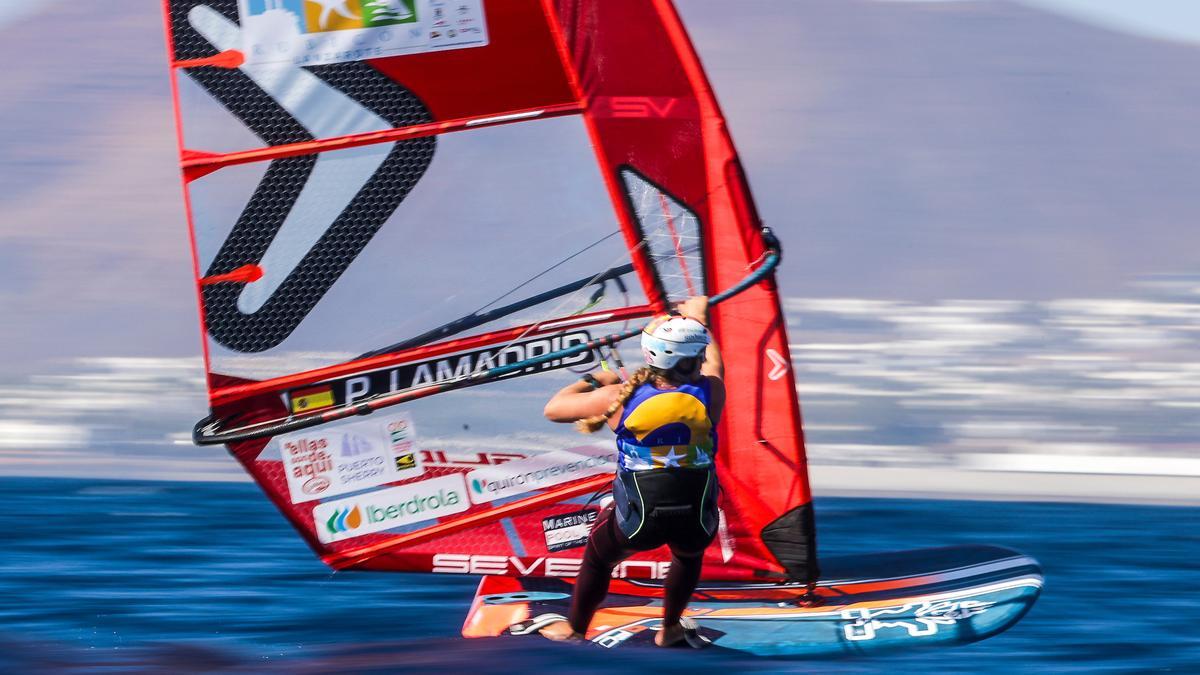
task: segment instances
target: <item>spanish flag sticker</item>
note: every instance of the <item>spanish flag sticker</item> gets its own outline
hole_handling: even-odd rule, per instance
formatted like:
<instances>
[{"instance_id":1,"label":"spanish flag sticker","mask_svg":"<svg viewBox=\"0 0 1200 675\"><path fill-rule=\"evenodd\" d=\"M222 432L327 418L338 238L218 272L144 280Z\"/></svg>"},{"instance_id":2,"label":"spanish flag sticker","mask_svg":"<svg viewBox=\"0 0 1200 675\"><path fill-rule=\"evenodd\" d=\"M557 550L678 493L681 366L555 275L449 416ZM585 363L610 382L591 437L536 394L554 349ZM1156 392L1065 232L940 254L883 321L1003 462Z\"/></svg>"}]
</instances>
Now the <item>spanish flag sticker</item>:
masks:
<instances>
[{"instance_id":1,"label":"spanish flag sticker","mask_svg":"<svg viewBox=\"0 0 1200 675\"><path fill-rule=\"evenodd\" d=\"M296 390L290 393L291 413L299 413L334 406L334 400L332 386L327 385Z\"/></svg>"}]
</instances>

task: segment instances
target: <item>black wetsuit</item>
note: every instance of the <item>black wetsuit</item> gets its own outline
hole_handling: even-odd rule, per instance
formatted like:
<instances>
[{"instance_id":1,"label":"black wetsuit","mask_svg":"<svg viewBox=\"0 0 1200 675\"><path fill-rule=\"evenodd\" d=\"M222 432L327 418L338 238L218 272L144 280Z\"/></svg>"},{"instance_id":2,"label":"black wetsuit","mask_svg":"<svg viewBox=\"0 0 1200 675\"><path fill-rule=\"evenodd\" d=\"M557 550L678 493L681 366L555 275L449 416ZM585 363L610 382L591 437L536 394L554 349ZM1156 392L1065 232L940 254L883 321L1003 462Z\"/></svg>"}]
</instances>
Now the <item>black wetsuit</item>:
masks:
<instances>
[{"instance_id":1,"label":"black wetsuit","mask_svg":"<svg viewBox=\"0 0 1200 675\"><path fill-rule=\"evenodd\" d=\"M618 484L635 481L644 499L630 501L631 510L645 510L642 526L633 537L627 536L618 524L617 503L603 510L593 529L587 544L568 618L573 631L584 633L597 609L607 593L613 569L620 562L635 553L668 545L672 553L671 563L664 586L664 623L670 626L678 622L700 578L703 552L716 534L716 483L714 471L701 469L669 469L650 472L619 472Z\"/></svg>"},{"instance_id":2,"label":"black wetsuit","mask_svg":"<svg viewBox=\"0 0 1200 675\"><path fill-rule=\"evenodd\" d=\"M701 575L703 552L715 536L718 524L717 495L719 490L712 453L715 445L710 422L693 418L690 425L670 421L671 408L660 411L667 417L649 421L651 426L667 422L648 434L642 421L629 414L639 404L659 393L694 395L706 419L709 385L705 382L664 391L645 384L630 400L617 431L623 461L614 481L614 504L602 512L588 540L568 618L572 629L583 634L607 592L613 569L620 562L635 553L668 545L673 556L664 588L664 625L677 624ZM632 470L626 467L638 462L657 467ZM691 468L678 467L676 463L691 464Z\"/></svg>"}]
</instances>

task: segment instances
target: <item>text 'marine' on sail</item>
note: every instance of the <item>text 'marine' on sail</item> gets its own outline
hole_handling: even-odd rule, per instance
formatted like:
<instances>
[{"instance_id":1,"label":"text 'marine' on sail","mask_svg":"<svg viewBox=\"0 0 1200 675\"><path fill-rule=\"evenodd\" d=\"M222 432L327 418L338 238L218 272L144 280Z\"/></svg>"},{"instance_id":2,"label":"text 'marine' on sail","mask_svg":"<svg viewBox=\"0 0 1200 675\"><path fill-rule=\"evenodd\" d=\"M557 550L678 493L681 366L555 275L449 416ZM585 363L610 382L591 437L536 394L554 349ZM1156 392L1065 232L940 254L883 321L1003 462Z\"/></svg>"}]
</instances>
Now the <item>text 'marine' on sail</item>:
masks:
<instances>
[{"instance_id":1,"label":"text 'marine' on sail","mask_svg":"<svg viewBox=\"0 0 1200 675\"><path fill-rule=\"evenodd\" d=\"M583 436L543 421L540 410L550 393L588 370L638 365L636 343L583 347L603 336L627 331L689 296L729 290L760 264L767 248L743 173L707 78L672 5L664 0L165 0L183 176L194 255L213 423L232 430L288 420L322 420L408 391L423 395L373 414L230 443L228 448L323 559L336 568L572 577L616 462L611 438ZM784 326L774 285L768 278L712 309L712 329L724 349L730 406L719 427L722 527L704 568L708 579L811 579L815 573L814 535L800 421ZM661 578L667 562L663 552L635 556L617 570L625 578ZM497 379L478 375L533 360Z\"/></svg>"}]
</instances>

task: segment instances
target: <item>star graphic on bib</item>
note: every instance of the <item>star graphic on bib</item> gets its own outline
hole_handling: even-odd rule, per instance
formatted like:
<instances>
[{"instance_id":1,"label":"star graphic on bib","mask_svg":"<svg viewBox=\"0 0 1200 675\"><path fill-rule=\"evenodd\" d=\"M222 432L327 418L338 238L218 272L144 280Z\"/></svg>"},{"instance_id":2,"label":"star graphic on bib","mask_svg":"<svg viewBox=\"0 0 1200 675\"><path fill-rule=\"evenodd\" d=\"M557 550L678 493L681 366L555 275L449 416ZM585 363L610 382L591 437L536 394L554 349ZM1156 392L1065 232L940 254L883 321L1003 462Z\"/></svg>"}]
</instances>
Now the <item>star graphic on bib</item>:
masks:
<instances>
[{"instance_id":1,"label":"star graphic on bib","mask_svg":"<svg viewBox=\"0 0 1200 675\"><path fill-rule=\"evenodd\" d=\"M686 453L682 454L676 454L675 447L672 447L668 454L663 459L665 467L679 467L679 460L687 457Z\"/></svg>"}]
</instances>

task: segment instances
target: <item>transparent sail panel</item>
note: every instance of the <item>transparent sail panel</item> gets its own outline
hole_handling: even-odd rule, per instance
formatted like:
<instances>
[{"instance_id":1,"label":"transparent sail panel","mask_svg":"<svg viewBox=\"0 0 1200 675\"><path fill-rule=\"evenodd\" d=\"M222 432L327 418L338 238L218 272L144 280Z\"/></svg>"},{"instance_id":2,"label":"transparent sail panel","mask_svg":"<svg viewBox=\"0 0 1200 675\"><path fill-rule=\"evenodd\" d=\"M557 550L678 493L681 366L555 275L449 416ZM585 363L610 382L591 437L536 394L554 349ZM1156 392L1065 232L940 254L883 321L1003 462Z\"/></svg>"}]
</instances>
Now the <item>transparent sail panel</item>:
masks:
<instances>
[{"instance_id":1,"label":"transparent sail panel","mask_svg":"<svg viewBox=\"0 0 1200 675\"><path fill-rule=\"evenodd\" d=\"M707 294L699 219L693 212L666 192L631 169L621 170L621 178L644 237L644 241L663 291L670 301L680 301L692 296Z\"/></svg>"},{"instance_id":2,"label":"transparent sail panel","mask_svg":"<svg viewBox=\"0 0 1200 675\"><path fill-rule=\"evenodd\" d=\"M406 347L641 304L646 302L579 118L561 118L442 135L419 181L386 213L398 190L387 181L402 181L419 158L404 157L403 144L382 144L300 157L224 169L195 180L190 187L202 277L212 278L247 265L258 265L263 277L253 282L204 285L212 372L257 380L337 363L399 345ZM346 215L363 204L363 185L380 184L377 209L368 203L349 224Z\"/></svg>"}]
</instances>

